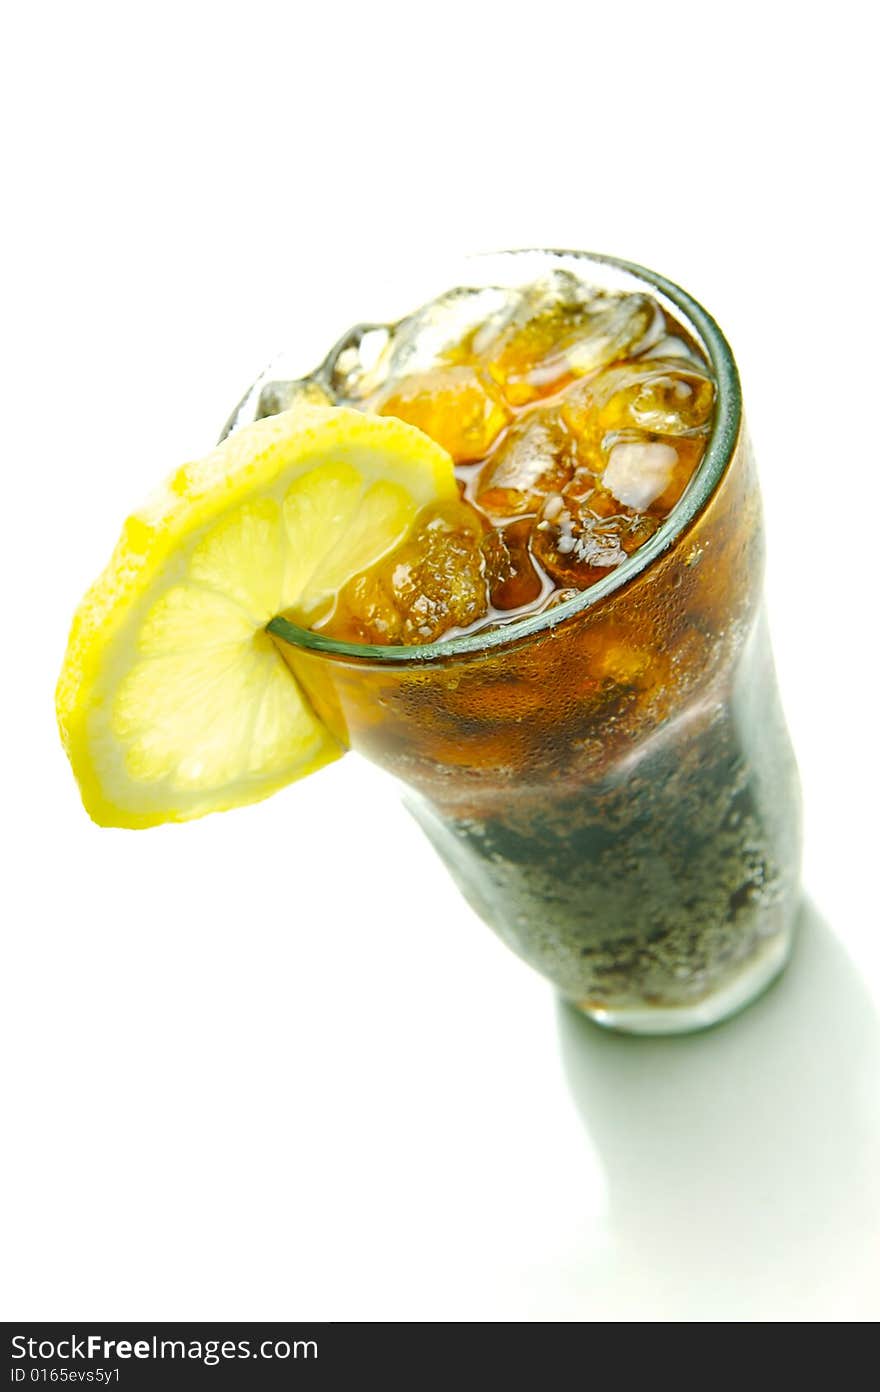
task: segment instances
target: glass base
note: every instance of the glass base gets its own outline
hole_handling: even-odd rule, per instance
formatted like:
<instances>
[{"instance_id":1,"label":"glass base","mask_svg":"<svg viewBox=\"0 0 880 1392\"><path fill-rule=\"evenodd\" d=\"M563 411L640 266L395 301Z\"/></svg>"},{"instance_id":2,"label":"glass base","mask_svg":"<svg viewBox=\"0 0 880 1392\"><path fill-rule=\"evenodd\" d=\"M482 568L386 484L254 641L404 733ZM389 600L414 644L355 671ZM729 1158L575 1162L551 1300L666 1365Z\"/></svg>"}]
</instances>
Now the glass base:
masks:
<instances>
[{"instance_id":1,"label":"glass base","mask_svg":"<svg viewBox=\"0 0 880 1392\"><path fill-rule=\"evenodd\" d=\"M766 989L785 967L791 952L794 931L790 930L774 935L741 973L727 986L692 1004L678 1007L655 1007L647 1006L618 1009L577 1005L582 1013L603 1027L625 1033L643 1035L668 1035L698 1031L723 1021L748 1005Z\"/></svg>"}]
</instances>

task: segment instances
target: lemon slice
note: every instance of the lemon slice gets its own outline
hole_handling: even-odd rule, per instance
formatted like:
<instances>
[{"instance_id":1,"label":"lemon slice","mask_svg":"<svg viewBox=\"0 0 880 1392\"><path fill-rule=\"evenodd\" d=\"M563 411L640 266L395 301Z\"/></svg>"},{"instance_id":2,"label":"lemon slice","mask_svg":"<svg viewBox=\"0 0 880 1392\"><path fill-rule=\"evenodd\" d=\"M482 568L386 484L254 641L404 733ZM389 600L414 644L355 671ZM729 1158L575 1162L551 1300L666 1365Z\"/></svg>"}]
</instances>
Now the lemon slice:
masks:
<instances>
[{"instance_id":1,"label":"lemon slice","mask_svg":"<svg viewBox=\"0 0 880 1392\"><path fill-rule=\"evenodd\" d=\"M449 454L413 426L343 408L303 406L242 428L202 460L178 469L143 509L128 519L108 567L86 596L74 619L56 698L60 730L88 813L101 825L139 827L192 818L256 801L341 755L343 749L319 720L264 627L273 616L288 610L306 624L328 607L346 581L378 560L407 535L422 505L458 495Z\"/></svg>"}]
</instances>

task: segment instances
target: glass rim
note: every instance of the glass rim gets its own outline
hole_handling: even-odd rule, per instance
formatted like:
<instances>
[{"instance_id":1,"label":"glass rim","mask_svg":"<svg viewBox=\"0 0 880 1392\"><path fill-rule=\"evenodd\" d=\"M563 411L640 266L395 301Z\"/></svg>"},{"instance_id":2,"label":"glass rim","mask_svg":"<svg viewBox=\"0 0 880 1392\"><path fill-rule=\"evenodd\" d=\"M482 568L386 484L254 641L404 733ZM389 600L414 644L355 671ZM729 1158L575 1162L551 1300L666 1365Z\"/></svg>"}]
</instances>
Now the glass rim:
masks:
<instances>
[{"instance_id":1,"label":"glass rim","mask_svg":"<svg viewBox=\"0 0 880 1392\"><path fill-rule=\"evenodd\" d=\"M546 633L580 613L585 612L633 580L667 552L709 502L732 457L741 432L742 398L739 377L732 351L716 321L687 291L662 275L631 261L600 253L544 248L526 248L469 256L468 265L505 257L548 255L593 262L622 272L658 292L682 313L686 327L695 330L715 374L717 398L713 425L704 457L683 495L653 536L608 575L575 596L555 606L499 625L420 645L374 645L342 641L298 626L279 615L266 626L268 632L291 646L331 658L390 667L434 664L504 648Z\"/></svg>"}]
</instances>

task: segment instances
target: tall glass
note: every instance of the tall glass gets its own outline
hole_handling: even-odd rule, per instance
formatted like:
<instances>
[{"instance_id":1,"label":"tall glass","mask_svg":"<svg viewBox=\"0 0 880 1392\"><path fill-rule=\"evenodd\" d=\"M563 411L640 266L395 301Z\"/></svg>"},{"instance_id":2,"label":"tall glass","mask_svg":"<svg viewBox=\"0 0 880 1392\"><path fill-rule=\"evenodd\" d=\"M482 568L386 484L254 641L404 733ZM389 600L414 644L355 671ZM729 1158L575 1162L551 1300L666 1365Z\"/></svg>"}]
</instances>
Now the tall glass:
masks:
<instances>
[{"instance_id":1,"label":"tall glass","mask_svg":"<svg viewBox=\"0 0 880 1392\"><path fill-rule=\"evenodd\" d=\"M799 893L800 811L798 778L781 710L762 607L763 533L754 461L744 430L737 370L729 348L715 322L690 296L658 275L627 263L580 253L527 252L477 259L463 275L427 287L407 308L452 285L521 284L558 265L604 288L651 293L702 347L717 379L717 408L707 454L685 495L651 540L601 582L551 609L498 628L419 647L379 647L338 642L276 619L269 628L320 715L342 741L403 780L411 808L472 906L511 947L592 1018L605 1025L645 1034L687 1031L717 1022L751 1000L780 971L789 953ZM248 397L251 414L265 414L267 398L285 404L271 373Z\"/></svg>"}]
</instances>

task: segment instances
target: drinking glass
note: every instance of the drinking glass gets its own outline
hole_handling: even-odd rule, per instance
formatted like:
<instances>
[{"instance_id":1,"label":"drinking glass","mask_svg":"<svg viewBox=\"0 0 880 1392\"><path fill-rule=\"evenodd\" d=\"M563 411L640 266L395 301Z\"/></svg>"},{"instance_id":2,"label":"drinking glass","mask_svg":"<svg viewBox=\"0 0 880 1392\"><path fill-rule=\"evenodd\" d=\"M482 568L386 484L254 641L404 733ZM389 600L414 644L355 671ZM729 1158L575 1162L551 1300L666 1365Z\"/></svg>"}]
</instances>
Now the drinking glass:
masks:
<instances>
[{"instance_id":1,"label":"drinking glass","mask_svg":"<svg viewBox=\"0 0 880 1392\"><path fill-rule=\"evenodd\" d=\"M712 368L717 391L713 428L703 460L682 499L650 540L598 583L544 611L492 628L421 646L373 646L337 641L278 618L268 627L317 712L342 742L395 775L407 787L407 802L471 905L508 945L597 1023L635 1033L675 1033L712 1025L742 1007L766 987L788 959L799 898L800 804L797 772L780 706L762 602L763 530L755 465L743 423L739 378L730 349L714 320L688 293L652 271L609 257L577 252L529 251L474 258L464 270L435 273L420 290L388 305L389 320L453 286L518 286L560 267L603 289L648 292L700 346ZM298 389L270 368L247 395L231 424L282 408ZM336 352L356 353L374 328L365 324L348 335Z\"/></svg>"}]
</instances>

